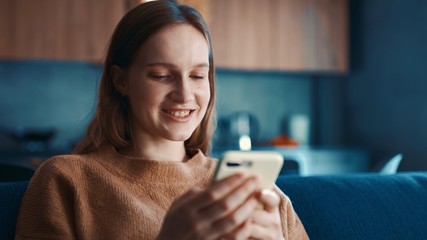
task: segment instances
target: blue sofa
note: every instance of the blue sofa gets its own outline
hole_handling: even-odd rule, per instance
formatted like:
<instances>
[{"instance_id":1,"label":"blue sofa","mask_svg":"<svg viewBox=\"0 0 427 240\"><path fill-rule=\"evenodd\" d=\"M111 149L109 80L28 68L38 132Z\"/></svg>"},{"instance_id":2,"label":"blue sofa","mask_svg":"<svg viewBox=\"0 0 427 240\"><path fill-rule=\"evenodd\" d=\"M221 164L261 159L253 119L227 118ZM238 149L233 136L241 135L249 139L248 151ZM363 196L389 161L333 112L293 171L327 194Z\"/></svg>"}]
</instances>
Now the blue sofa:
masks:
<instances>
[{"instance_id":1,"label":"blue sofa","mask_svg":"<svg viewBox=\"0 0 427 240\"><path fill-rule=\"evenodd\" d=\"M418 173L400 173L391 175L371 174L342 175L332 176L304 177L279 177L277 184L290 198L294 207L305 227L307 232L311 239L338 239L343 240L347 239L380 240L416 240L427 239L427 171Z\"/></svg>"},{"instance_id":2,"label":"blue sofa","mask_svg":"<svg viewBox=\"0 0 427 240\"><path fill-rule=\"evenodd\" d=\"M17 182L0 182L0 239L5 240L13 239L14 237L15 225L21 201L22 198L28 185L28 181L19 181Z\"/></svg>"},{"instance_id":3,"label":"blue sofa","mask_svg":"<svg viewBox=\"0 0 427 240\"><path fill-rule=\"evenodd\" d=\"M352 239L398 240L427 239L427 171L417 173L402 173L391 175L367 174L304 177L294 176L280 176L276 184L289 196L311 239L335 239L339 240ZM13 239L15 224L21 199L26 189L28 182L12 182L8 183L0 183L0 239Z\"/></svg>"}]
</instances>

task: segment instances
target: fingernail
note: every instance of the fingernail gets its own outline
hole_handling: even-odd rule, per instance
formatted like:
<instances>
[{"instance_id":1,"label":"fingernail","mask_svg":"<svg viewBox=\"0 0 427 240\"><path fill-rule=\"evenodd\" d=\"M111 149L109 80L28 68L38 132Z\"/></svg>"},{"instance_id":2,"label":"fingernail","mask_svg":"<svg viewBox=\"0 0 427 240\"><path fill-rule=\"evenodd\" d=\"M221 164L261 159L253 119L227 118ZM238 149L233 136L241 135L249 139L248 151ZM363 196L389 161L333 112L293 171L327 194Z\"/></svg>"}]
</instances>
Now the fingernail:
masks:
<instances>
[{"instance_id":1,"label":"fingernail","mask_svg":"<svg viewBox=\"0 0 427 240\"><path fill-rule=\"evenodd\" d=\"M248 179L252 182L259 182L260 181L258 177L256 176L252 176Z\"/></svg>"},{"instance_id":2,"label":"fingernail","mask_svg":"<svg viewBox=\"0 0 427 240\"><path fill-rule=\"evenodd\" d=\"M277 193L269 189L262 189L261 192L261 194L265 196L268 195L269 195L275 198L280 199L280 198Z\"/></svg>"},{"instance_id":3,"label":"fingernail","mask_svg":"<svg viewBox=\"0 0 427 240\"><path fill-rule=\"evenodd\" d=\"M272 194L272 191L268 189L262 189L261 192L262 195L267 195Z\"/></svg>"},{"instance_id":4,"label":"fingernail","mask_svg":"<svg viewBox=\"0 0 427 240\"><path fill-rule=\"evenodd\" d=\"M233 175L236 180L238 180L243 179L244 175L244 174L237 172L239 173L236 173Z\"/></svg>"}]
</instances>

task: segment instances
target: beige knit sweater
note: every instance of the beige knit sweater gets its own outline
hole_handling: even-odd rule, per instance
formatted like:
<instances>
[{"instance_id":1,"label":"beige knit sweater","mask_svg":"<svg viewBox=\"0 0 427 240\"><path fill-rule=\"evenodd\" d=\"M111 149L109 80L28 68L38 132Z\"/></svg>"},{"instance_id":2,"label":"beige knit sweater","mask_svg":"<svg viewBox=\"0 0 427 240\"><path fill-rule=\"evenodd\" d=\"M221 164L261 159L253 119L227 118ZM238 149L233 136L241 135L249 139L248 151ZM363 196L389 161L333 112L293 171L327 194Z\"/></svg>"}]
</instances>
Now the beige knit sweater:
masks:
<instances>
[{"instance_id":1,"label":"beige knit sweater","mask_svg":"<svg viewBox=\"0 0 427 240\"><path fill-rule=\"evenodd\" d=\"M200 152L186 162L171 162L144 160L124 156L115 151L113 147L105 147L97 152L83 155L67 155L54 157L46 161L37 171L33 177L23 199L17 223L15 239L137 239L155 239L160 229L164 217L169 207L175 199L193 187L205 188L210 184L216 163L215 159L207 158ZM286 239L308 239L303 226L294 211L288 198L281 193L282 200L281 209L284 235Z\"/></svg>"}]
</instances>

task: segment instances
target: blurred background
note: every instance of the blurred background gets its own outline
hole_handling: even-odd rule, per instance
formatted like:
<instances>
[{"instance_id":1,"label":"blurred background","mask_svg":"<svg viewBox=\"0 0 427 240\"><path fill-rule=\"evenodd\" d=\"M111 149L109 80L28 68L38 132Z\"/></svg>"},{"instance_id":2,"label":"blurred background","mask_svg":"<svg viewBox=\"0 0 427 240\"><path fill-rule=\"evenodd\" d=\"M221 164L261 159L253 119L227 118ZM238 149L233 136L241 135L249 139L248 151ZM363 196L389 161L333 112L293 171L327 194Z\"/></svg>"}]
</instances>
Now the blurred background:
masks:
<instances>
[{"instance_id":1,"label":"blurred background","mask_svg":"<svg viewBox=\"0 0 427 240\"><path fill-rule=\"evenodd\" d=\"M276 150L282 152L288 162L285 173L307 175L381 171L389 159L399 156L397 171L418 171L427 170L427 31L427 2L415 0L188 0L183 2L193 5L203 13L211 29L216 68L218 129L215 135L212 154L219 157L225 149L246 149L247 145L242 146L242 136L248 136L250 143L249 147L255 150ZM142 1L130 0L0 0L0 162L35 167L50 156L69 152L83 135L96 106L96 93L102 70L102 61L109 38L119 19L130 9Z\"/></svg>"}]
</instances>

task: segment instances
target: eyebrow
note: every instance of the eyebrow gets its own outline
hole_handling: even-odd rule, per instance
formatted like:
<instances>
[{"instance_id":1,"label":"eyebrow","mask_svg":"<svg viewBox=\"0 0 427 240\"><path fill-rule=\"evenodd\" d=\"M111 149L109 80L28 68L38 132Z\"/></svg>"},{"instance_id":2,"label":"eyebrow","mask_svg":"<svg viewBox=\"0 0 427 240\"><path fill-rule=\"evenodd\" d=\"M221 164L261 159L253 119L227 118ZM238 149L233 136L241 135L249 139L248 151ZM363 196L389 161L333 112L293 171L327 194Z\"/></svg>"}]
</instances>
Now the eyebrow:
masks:
<instances>
[{"instance_id":1,"label":"eyebrow","mask_svg":"<svg viewBox=\"0 0 427 240\"><path fill-rule=\"evenodd\" d=\"M151 63L144 65L147 67L161 66L174 68L178 67L176 65L169 63L157 62L153 62L155 63ZM205 63L200 63L195 65L192 67L202 68L204 67L209 68L209 64Z\"/></svg>"}]
</instances>

